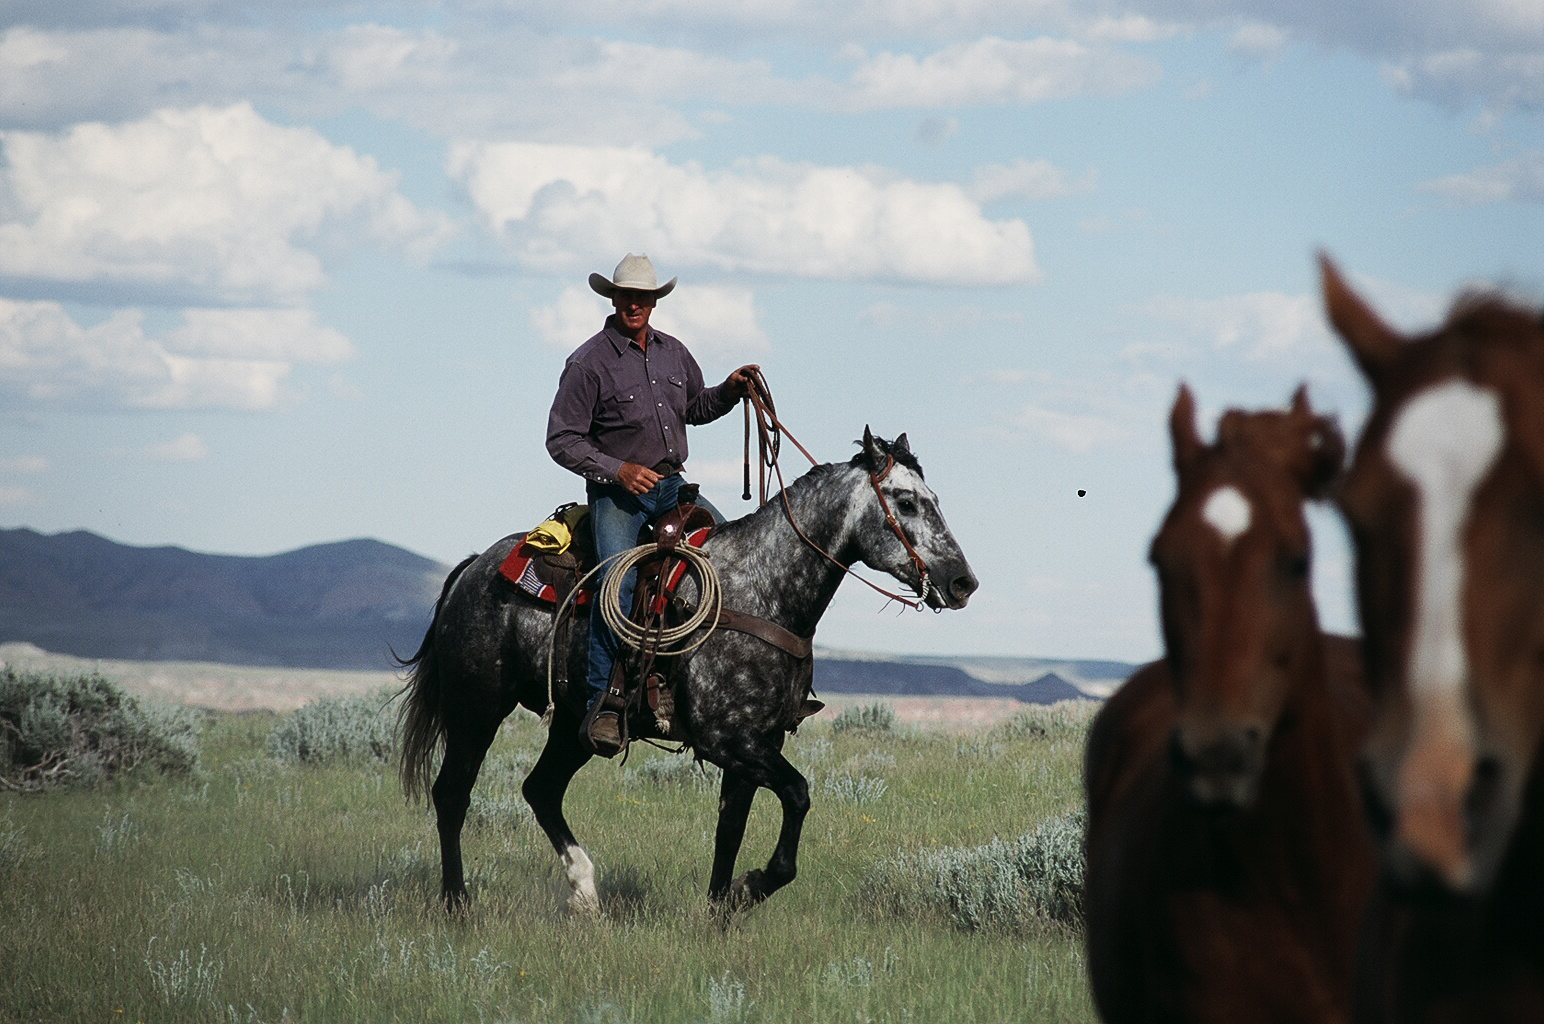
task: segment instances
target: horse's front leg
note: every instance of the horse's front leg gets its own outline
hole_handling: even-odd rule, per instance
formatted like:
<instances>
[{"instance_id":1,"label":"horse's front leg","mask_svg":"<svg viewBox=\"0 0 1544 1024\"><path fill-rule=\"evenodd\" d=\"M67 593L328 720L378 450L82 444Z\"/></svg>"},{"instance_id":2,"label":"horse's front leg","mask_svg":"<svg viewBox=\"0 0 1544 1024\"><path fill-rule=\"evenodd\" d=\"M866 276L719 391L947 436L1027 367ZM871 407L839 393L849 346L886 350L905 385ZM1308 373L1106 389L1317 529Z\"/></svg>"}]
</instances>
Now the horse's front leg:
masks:
<instances>
[{"instance_id":1,"label":"horse's front leg","mask_svg":"<svg viewBox=\"0 0 1544 1024\"><path fill-rule=\"evenodd\" d=\"M735 864L743 839L749 813L758 785L733 769L726 769L723 774L713 862L709 888L709 899L715 903L722 903L729 894Z\"/></svg>"},{"instance_id":2,"label":"horse's front leg","mask_svg":"<svg viewBox=\"0 0 1544 1024\"><path fill-rule=\"evenodd\" d=\"M569 908L576 913L596 913L600 909L592 862L571 831L563 813L563 802L567 787L575 773L592 758L578 740L578 719L564 707L560 705L555 711L543 752L522 785L522 792L536 819L562 861L570 888Z\"/></svg>"},{"instance_id":3,"label":"horse's front leg","mask_svg":"<svg viewBox=\"0 0 1544 1024\"><path fill-rule=\"evenodd\" d=\"M745 793L733 844L736 851L743 836L745 821L756 786L765 786L776 794L782 806L782 823L777 843L765 868L751 870L732 883L725 898L731 906L747 907L760 902L779 889L793 881L797 873L797 855L804 819L810 807L807 782L778 749L765 751L758 763L742 766L740 786ZM722 865L716 855L713 881L718 882L721 867L725 878L733 871L731 853L730 862ZM726 809L721 811L720 834L724 834Z\"/></svg>"}]
</instances>

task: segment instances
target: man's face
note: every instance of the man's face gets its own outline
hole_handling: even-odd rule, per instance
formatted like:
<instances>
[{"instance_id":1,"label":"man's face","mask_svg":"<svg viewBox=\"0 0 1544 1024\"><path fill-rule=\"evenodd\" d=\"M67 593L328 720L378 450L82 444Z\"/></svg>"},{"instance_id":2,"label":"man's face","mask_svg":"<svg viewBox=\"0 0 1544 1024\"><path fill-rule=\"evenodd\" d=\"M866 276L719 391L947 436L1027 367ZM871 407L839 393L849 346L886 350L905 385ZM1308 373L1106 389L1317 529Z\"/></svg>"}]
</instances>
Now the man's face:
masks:
<instances>
[{"instance_id":1,"label":"man's face","mask_svg":"<svg viewBox=\"0 0 1544 1024\"><path fill-rule=\"evenodd\" d=\"M652 292L645 292L623 289L617 291L613 297L613 304L619 320L630 333L643 329L648 323L651 312L655 304L655 297Z\"/></svg>"}]
</instances>

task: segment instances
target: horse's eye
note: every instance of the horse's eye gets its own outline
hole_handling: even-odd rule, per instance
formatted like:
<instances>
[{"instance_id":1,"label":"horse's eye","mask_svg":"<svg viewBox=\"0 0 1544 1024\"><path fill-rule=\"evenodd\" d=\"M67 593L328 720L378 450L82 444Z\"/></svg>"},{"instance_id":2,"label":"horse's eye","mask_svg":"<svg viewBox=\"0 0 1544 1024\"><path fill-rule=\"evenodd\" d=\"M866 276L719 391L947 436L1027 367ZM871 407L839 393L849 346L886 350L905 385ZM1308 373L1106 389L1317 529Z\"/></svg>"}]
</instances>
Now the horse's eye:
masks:
<instances>
[{"instance_id":1,"label":"horse's eye","mask_svg":"<svg viewBox=\"0 0 1544 1024\"><path fill-rule=\"evenodd\" d=\"M907 516L912 516L916 515L918 510L915 501L907 497L901 497L896 503L896 507L900 514Z\"/></svg>"}]
</instances>

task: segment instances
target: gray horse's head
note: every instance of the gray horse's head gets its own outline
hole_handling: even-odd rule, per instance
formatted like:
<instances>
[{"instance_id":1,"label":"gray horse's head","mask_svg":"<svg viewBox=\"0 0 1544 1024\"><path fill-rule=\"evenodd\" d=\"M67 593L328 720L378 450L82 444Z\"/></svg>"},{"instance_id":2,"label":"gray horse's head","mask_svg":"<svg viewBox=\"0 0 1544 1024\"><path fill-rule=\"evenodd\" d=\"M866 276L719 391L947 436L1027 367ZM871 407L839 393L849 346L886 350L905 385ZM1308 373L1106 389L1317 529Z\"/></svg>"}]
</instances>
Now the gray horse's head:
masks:
<instances>
[{"instance_id":1,"label":"gray horse's head","mask_svg":"<svg viewBox=\"0 0 1544 1024\"><path fill-rule=\"evenodd\" d=\"M964 607L979 584L942 514L937 497L924 481L923 473L904 432L891 443L874 436L866 426L859 453L848 464L865 472L872 484L856 489L849 510L848 537L858 560L903 582L921 595L928 606L935 609ZM886 505L895 525L886 515Z\"/></svg>"}]
</instances>

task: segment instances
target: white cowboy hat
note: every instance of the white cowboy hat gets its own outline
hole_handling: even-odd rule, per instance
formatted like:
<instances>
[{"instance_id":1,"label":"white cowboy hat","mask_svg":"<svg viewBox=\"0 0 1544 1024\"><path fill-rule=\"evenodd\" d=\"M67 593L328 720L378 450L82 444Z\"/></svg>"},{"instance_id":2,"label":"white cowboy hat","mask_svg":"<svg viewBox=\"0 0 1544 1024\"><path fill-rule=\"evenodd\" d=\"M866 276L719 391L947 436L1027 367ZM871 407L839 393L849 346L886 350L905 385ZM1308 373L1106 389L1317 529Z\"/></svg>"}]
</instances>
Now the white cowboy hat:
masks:
<instances>
[{"instance_id":1,"label":"white cowboy hat","mask_svg":"<svg viewBox=\"0 0 1544 1024\"><path fill-rule=\"evenodd\" d=\"M662 285L658 285L654 267L646 255L629 253L618 264L610 280L598 273L592 273L589 277L589 284L594 291L606 298L613 298L617 291L624 290L652 293L656 299L664 297L675 287L678 278L673 278Z\"/></svg>"}]
</instances>

